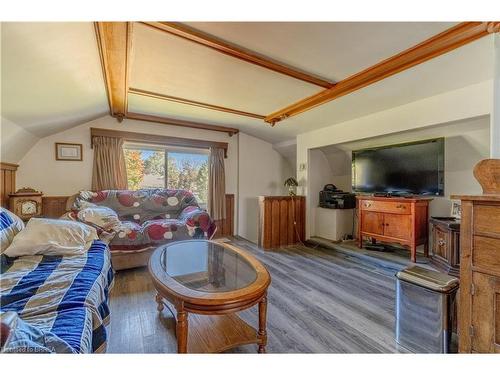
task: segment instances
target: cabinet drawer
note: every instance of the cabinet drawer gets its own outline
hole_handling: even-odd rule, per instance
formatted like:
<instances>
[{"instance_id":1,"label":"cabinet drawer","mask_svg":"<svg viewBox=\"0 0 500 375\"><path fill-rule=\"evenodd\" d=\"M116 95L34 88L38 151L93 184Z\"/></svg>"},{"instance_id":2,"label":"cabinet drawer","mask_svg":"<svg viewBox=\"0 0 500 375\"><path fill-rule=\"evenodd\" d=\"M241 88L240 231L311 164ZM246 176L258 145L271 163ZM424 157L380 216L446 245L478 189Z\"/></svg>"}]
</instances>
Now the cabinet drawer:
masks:
<instances>
[{"instance_id":1,"label":"cabinet drawer","mask_svg":"<svg viewBox=\"0 0 500 375\"><path fill-rule=\"evenodd\" d=\"M446 260L448 256L448 247L451 246L449 237L447 232L442 231L439 227L433 227L433 245L432 249L434 257L439 257Z\"/></svg>"},{"instance_id":2,"label":"cabinet drawer","mask_svg":"<svg viewBox=\"0 0 500 375\"><path fill-rule=\"evenodd\" d=\"M473 206L473 218L474 232L487 233L492 234L496 234L500 235L500 205L492 205L488 206L479 204Z\"/></svg>"},{"instance_id":3,"label":"cabinet drawer","mask_svg":"<svg viewBox=\"0 0 500 375\"><path fill-rule=\"evenodd\" d=\"M395 202L367 200L363 200L361 203L361 209L367 211L372 211L388 213L405 214L411 214L411 204L403 202Z\"/></svg>"},{"instance_id":4,"label":"cabinet drawer","mask_svg":"<svg viewBox=\"0 0 500 375\"><path fill-rule=\"evenodd\" d=\"M472 265L496 274L500 275L500 239L491 238L480 236L474 236L473 242L472 257Z\"/></svg>"}]
</instances>

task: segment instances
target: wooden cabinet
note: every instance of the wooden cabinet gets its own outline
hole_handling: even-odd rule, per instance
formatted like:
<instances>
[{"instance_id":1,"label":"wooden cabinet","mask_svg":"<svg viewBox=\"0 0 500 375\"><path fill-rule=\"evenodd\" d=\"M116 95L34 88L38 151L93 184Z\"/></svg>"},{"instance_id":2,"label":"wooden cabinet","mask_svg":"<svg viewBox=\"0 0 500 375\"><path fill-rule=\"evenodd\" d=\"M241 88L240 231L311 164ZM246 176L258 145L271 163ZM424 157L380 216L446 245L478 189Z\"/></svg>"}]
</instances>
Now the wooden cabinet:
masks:
<instances>
[{"instance_id":1,"label":"wooden cabinet","mask_svg":"<svg viewBox=\"0 0 500 375\"><path fill-rule=\"evenodd\" d=\"M358 218L359 218L358 229L358 246L362 248L363 237L370 237L374 241L378 240L383 242L398 243L410 247L412 261L416 263L416 249L418 245L424 245L425 256L428 256L428 205L431 199L429 198L395 198L364 196L357 196Z\"/></svg>"},{"instance_id":2,"label":"wooden cabinet","mask_svg":"<svg viewBox=\"0 0 500 375\"><path fill-rule=\"evenodd\" d=\"M277 248L281 246L288 246L304 240L305 236L305 196L259 196L259 227L258 242L259 246L265 249Z\"/></svg>"},{"instance_id":3,"label":"wooden cabinet","mask_svg":"<svg viewBox=\"0 0 500 375\"><path fill-rule=\"evenodd\" d=\"M462 196L454 197L462 200L462 214L460 238L461 245L460 276L460 295L458 317L459 353L500 353L500 195L483 195L481 196Z\"/></svg>"},{"instance_id":4,"label":"wooden cabinet","mask_svg":"<svg viewBox=\"0 0 500 375\"><path fill-rule=\"evenodd\" d=\"M17 164L8 163L0 162L0 206L2 207L9 208L9 194L14 193L16 189L16 173L18 166Z\"/></svg>"},{"instance_id":5,"label":"wooden cabinet","mask_svg":"<svg viewBox=\"0 0 500 375\"><path fill-rule=\"evenodd\" d=\"M500 353L500 277L499 277L478 272L473 273L472 281L475 289L472 296L471 333L471 348L473 352L484 353Z\"/></svg>"},{"instance_id":6,"label":"wooden cabinet","mask_svg":"<svg viewBox=\"0 0 500 375\"><path fill-rule=\"evenodd\" d=\"M432 240L431 245L432 253L431 260L434 266L447 273L455 277L459 277L460 269L460 253L459 249L460 239L460 221L451 219L445 220L431 218L430 222L432 226Z\"/></svg>"}]
</instances>

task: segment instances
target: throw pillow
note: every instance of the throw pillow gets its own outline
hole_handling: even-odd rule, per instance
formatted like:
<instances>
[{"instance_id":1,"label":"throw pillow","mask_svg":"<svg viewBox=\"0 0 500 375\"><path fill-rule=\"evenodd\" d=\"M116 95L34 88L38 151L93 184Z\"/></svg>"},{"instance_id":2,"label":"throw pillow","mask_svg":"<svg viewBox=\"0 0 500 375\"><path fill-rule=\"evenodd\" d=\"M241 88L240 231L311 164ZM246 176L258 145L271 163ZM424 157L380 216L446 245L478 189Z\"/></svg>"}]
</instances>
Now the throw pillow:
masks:
<instances>
[{"instance_id":1,"label":"throw pillow","mask_svg":"<svg viewBox=\"0 0 500 375\"><path fill-rule=\"evenodd\" d=\"M32 218L23 230L15 236L10 246L5 250L4 254L10 257L17 257L27 255L76 255L85 253L92 244L93 240L98 239L97 234L95 229L82 223L65 220L61 220L40 218Z\"/></svg>"}]
</instances>

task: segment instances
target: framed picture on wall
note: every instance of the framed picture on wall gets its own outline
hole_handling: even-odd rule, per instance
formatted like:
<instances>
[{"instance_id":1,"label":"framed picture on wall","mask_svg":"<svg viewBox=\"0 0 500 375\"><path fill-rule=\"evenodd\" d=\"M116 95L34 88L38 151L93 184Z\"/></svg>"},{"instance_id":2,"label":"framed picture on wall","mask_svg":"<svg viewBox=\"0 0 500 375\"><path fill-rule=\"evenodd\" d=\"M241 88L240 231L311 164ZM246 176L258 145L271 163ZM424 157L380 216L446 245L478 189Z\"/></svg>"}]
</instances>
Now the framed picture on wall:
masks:
<instances>
[{"instance_id":1,"label":"framed picture on wall","mask_svg":"<svg viewBox=\"0 0 500 375\"><path fill-rule=\"evenodd\" d=\"M61 161L83 161L82 144L64 143L55 143L56 160Z\"/></svg>"}]
</instances>

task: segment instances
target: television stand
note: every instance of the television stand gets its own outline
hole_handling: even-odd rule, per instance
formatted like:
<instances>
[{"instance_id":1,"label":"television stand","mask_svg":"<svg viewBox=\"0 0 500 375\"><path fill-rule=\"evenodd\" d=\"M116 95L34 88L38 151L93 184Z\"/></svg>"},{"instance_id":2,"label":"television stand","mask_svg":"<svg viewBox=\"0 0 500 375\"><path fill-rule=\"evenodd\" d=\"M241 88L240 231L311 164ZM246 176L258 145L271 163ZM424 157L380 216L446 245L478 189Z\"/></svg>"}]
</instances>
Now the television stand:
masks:
<instances>
[{"instance_id":1,"label":"television stand","mask_svg":"<svg viewBox=\"0 0 500 375\"><path fill-rule=\"evenodd\" d=\"M424 245L424 255L428 258L428 206L432 198L424 197L388 197L366 196L357 196L358 206L358 247L362 249L363 243L363 237L370 237L374 240L389 243L397 243L409 247L411 255L411 261L416 263L416 248L420 245Z\"/></svg>"}]
</instances>

